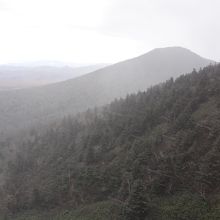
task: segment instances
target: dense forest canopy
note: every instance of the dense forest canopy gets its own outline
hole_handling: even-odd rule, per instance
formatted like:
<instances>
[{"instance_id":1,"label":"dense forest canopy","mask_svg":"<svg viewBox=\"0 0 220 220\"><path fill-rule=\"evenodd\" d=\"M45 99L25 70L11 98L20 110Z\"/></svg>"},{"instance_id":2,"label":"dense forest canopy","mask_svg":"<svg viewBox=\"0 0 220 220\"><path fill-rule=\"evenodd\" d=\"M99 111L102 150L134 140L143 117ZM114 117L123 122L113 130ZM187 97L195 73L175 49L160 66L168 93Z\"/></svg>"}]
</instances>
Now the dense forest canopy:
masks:
<instances>
[{"instance_id":1,"label":"dense forest canopy","mask_svg":"<svg viewBox=\"0 0 220 220\"><path fill-rule=\"evenodd\" d=\"M9 161L5 181L1 188L1 213L15 219L17 214L27 213L38 209L38 214L49 210L53 213L54 208L64 211L62 217L55 217L51 219L111 219L142 220L146 219L165 220L202 220L218 220L220 215L220 65L210 65L199 71L194 70L191 74L184 75L149 88L147 91L129 95L123 99L118 99L105 107L91 110L73 117L66 117L60 122L55 123L43 132L32 130L28 136L21 142L14 153L16 159ZM8 148L10 144L6 141L0 144ZM95 212L100 213L94 217Z\"/></svg>"}]
</instances>

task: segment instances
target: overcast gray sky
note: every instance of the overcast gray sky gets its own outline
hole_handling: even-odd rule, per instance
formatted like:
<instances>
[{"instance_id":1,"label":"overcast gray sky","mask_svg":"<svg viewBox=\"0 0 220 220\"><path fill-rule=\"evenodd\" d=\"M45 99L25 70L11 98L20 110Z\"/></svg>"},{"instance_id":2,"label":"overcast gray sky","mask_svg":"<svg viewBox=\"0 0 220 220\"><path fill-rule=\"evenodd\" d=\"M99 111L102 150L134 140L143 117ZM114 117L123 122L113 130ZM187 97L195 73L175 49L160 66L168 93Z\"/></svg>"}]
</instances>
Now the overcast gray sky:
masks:
<instances>
[{"instance_id":1,"label":"overcast gray sky","mask_svg":"<svg viewBox=\"0 0 220 220\"><path fill-rule=\"evenodd\" d=\"M176 46L186 47L203 56L211 59L220 60L220 0L0 0L0 63L6 63L32 61L47 60L56 60L65 62L86 63L115 62L136 56L157 47Z\"/></svg>"}]
</instances>

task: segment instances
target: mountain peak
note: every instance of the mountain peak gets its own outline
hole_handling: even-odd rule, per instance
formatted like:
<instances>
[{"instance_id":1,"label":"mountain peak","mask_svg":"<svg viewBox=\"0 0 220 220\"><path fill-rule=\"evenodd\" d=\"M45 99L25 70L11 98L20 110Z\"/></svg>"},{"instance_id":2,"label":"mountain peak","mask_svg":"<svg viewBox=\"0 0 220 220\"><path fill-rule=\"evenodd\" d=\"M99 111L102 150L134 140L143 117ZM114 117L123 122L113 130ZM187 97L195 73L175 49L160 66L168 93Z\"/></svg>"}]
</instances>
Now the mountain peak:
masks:
<instances>
[{"instance_id":1,"label":"mountain peak","mask_svg":"<svg viewBox=\"0 0 220 220\"><path fill-rule=\"evenodd\" d=\"M138 57L115 64L95 71L80 77L63 82L37 88L20 90L0 93L0 103L2 103L0 109L0 120L4 126L0 126L0 131L11 130L18 127L21 128L29 126L32 124L48 122L65 115L73 114L97 106L101 106L110 102L116 98L124 97L129 94L145 90L151 86L167 80L172 77L175 78L183 74L191 72L194 68L198 69L208 65L212 62L203 58L187 49L179 47L169 47L167 48L158 48Z\"/></svg>"},{"instance_id":2,"label":"mountain peak","mask_svg":"<svg viewBox=\"0 0 220 220\"><path fill-rule=\"evenodd\" d=\"M164 55L169 56L177 56L175 55L182 56L191 56L189 57L193 56L198 58L202 58L208 60L208 59L202 57L196 53L187 48L186 48L179 46L171 46L173 47L156 48L152 50L145 54L143 55L158 56Z\"/></svg>"}]
</instances>

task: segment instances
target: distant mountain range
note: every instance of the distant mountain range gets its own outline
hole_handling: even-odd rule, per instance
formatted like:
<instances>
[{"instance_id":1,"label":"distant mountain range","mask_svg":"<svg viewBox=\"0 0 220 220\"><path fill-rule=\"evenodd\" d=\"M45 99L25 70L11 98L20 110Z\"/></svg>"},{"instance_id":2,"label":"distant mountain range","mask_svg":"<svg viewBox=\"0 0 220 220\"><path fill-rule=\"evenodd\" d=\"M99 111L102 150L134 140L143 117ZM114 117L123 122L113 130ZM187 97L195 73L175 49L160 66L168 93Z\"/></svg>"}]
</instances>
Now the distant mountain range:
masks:
<instances>
[{"instance_id":1,"label":"distant mountain range","mask_svg":"<svg viewBox=\"0 0 220 220\"><path fill-rule=\"evenodd\" d=\"M57 119L70 114L74 114L78 112L83 111L96 106L101 106L108 103L116 98L125 97L127 94L145 90L151 86L166 80L172 77L176 77L182 74L190 72L194 68L198 69L212 63L213 61L203 58L187 49L179 47L171 47L165 48L155 49L139 57L121 62L74 79L42 87L12 91L4 91L0 92L0 132L15 131L22 128L26 128L34 124L36 125Z\"/></svg>"},{"instance_id":2,"label":"distant mountain range","mask_svg":"<svg viewBox=\"0 0 220 220\"><path fill-rule=\"evenodd\" d=\"M39 63L39 65L34 65L24 64L19 66L17 65L4 65L0 66L0 90L7 90L16 89L27 88L49 84L66 80L74 78L82 75L96 70L107 66L107 64L100 64L85 66L75 66L77 67L72 66L50 63L43 65Z\"/></svg>"}]
</instances>

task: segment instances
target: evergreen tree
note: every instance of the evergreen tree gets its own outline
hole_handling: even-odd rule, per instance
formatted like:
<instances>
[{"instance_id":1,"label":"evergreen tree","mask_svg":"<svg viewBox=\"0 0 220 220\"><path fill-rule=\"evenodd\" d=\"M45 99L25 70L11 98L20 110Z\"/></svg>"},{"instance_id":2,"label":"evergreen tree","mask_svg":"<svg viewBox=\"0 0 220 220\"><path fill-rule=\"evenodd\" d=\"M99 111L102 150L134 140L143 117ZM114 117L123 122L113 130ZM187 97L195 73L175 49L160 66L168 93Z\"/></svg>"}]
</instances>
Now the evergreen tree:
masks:
<instances>
[{"instance_id":1,"label":"evergreen tree","mask_svg":"<svg viewBox=\"0 0 220 220\"><path fill-rule=\"evenodd\" d=\"M125 209L126 220L144 220L147 215L148 211L148 202L146 198L145 193L143 182L141 180L137 180L134 184L133 189L127 203L126 210Z\"/></svg>"}]
</instances>

